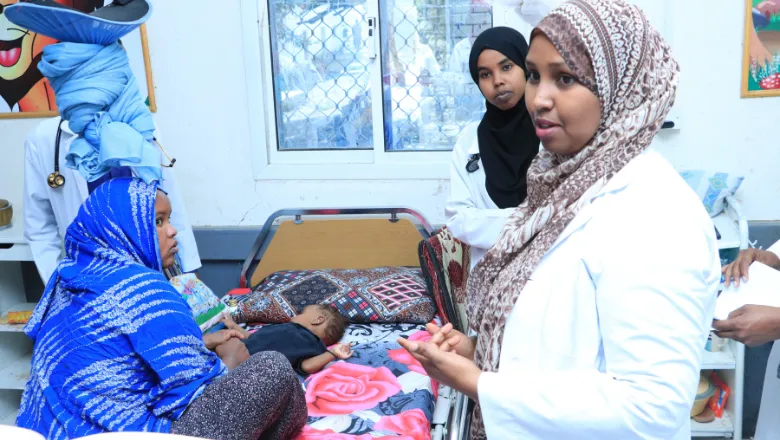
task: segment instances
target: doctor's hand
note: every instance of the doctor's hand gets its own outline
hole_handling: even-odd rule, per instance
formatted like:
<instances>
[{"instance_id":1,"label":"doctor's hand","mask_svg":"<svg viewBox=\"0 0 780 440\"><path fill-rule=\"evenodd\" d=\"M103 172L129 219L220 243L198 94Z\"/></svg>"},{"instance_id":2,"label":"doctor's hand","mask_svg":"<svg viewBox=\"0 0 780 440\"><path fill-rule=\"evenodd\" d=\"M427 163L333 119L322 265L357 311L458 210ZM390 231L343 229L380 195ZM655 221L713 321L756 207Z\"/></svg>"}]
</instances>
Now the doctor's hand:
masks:
<instances>
[{"instance_id":1,"label":"doctor's hand","mask_svg":"<svg viewBox=\"0 0 780 440\"><path fill-rule=\"evenodd\" d=\"M405 349L417 360L418 360L431 378L439 382L465 394L478 403L478 381L482 372L471 360L452 352L445 352L432 343L412 341L401 337L398 342Z\"/></svg>"},{"instance_id":2,"label":"doctor's hand","mask_svg":"<svg viewBox=\"0 0 780 440\"><path fill-rule=\"evenodd\" d=\"M780 271L780 258L772 252L751 248L740 252L738 258L733 262L723 268L722 270L725 279L724 283L727 288L733 282L735 286L739 286L741 281L748 281L748 275L749 267L753 262L757 261Z\"/></svg>"},{"instance_id":3,"label":"doctor's hand","mask_svg":"<svg viewBox=\"0 0 780 440\"><path fill-rule=\"evenodd\" d=\"M750 305L746 305L732 312L726 320L719 320L713 321L713 327L716 331L717 337L733 339L743 343L749 346L758 346L775 340L780 339L780 308L766 306Z\"/></svg>"},{"instance_id":4,"label":"doctor's hand","mask_svg":"<svg viewBox=\"0 0 780 440\"><path fill-rule=\"evenodd\" d=\"M459 355L469 359L473 360L475 348L475 340L466 336L461 332L454 329L451 323L446 324L441 327L430 323L426 325L426 329L432 336L428 342L435 345L443 351L448 352L453 351Z\"/></svg>"}]
</instances>

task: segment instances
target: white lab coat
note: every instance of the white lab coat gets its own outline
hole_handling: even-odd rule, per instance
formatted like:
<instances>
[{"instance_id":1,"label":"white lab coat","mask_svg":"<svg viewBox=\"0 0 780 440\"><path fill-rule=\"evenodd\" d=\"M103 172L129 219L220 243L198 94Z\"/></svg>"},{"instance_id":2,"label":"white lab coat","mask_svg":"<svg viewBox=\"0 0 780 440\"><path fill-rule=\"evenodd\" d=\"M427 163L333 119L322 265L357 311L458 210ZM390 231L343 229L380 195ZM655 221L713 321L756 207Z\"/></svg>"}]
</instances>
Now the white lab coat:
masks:
<instances>
[{"instance_id":1,"label":"white lab coat","mask_svg":"<svg viewBox=\"0 0 780 440\"><path fill-rule=\"evenodd\" d=\"M470 256L472 269L484 255L494 244L508 217L516 208L500 209L491 199L486 189L484 168L481 159L479 163L479 169L473 173L467 172L466 166L470 157L479 153L477 134L478 121L465 127L453 150L450 171L451 184L449 197L445 209L447 220L446 224L454 236L471 247ZM534 27L559 2L555 0L524 0L523 2L503 1L505 6L520 4L515 10L522 20ZM465 60L466 75L470 76L468 69L468 57L472 43L468 38L457 43L455 52L465 59L459 59L454 55L457 64L461 64ZM451 65L450 70L458 67ZM467 47L469 53L464 52Z\"/></svg>"},{"instance_id":2,"label":"white lab coat","mask_svg":"<svg viewBox=\"0 0 780 440\"><path fill-rule=\"evenodd\" d=\"M25 237L31 249L35 263L42 280L46 283L55 271L63 252L65 234L68 226L75 218L80 207L88 195L87 181L78 172L67 167L65 159L69 146L75 136L68 126L67 122L63 123L63 131L60 148L59 171L65 177L66 183L62 188L53 189L48 186L47 179L54 169L55 138L60 118L52 118L41 123L27 137L25 147L24 219L25 229ZM184 272L196 271L201 265L199 254L192 230L183 201L179 192L171 169L164 168L161 187L169 196L173 210L171 222L178 231L179 255Z\"/></svg>"},{"instance_id":3,"label":"white lab coat","mask_svg":"<svg viewBox=\"0 0 780 440\"><path fill-rule=\"evenodd\" d=\"M767 364L755 435L755 440L780 440L780 423L777 418L780 413L780 378L778 378L778 368L780 365L780 345L776 340L773 344ZM780 240L767 250L780 256Z\"/></svg>"},{"instance_id":4,"label":"white lab coat","mask_svg":"<svg viewBox=\"0 0 780 440\"><path fill-rule=\"evenodd\" d=\"M471 246L471 269L494 244L503 228L509 216L516 208L499 209L490 197L486 189L484 168L480 158L479 163L479 169L472 173L467 172L466 167L469 159L472 155L480 153L477 135L478 120L465 127L460 136L453 150L450 171L450 192L445 209L447 220L446 224L454 237Z\"/></svg>"},{"instance_id":5,"label":"white lab coat","mask_svg":"<svg viewBox=\"0 0 780 440\"><path fill-rule=\"evenodd\" d=\"M489 439L563 439L624 440L631 439L690 440L689 412L697 389L703 352L711 322L721 273L714 228L699 199L675 171L659 154L649 150L628 164L575 217L535 269L507 320L498 373L482 373L478 383L478 394Z\"/></svg>"}]
</instances>

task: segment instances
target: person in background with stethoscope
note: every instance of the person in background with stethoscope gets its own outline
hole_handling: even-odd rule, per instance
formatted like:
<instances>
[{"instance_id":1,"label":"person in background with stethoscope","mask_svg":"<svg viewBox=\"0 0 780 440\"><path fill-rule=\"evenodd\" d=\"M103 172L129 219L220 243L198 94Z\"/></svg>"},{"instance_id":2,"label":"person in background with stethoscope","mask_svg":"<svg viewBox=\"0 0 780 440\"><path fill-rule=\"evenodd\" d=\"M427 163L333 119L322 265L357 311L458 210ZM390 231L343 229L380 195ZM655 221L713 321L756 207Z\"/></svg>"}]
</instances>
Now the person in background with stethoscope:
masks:
<instances>
[{"instance_id":1,"label":"person in background with stethoscope","mask_svg":"<svg viewBox=\"0 0 780 440\"><path fill-rule=\"evenodd\" d=\"M76 136L70 129L67 122L57 117L43 122L28 135L25 144L24 220L25 228L25 237L31 249L35 263L42 280L46 284L58 265L63 252L63 241L68 227L75 218L82 203L86 200L91 188L105 179L89 184L78 171L65 166L66 158L70 144ZM169 165L163 168L163 180L160 187L170 198L173 211L171 222L178 231L177 238L179 250L178 258L183 272L193 272L200 268L201 263L193 232L180 194L175 181L172 169ZM110 177L116 177L127 171L120 168L112 172Z\"/></svg>"},{"instance_id":2,"label":"person in background with stethoscope","mask_svg":"<svg viewBox=\"0 0 780 440\"><path fill-rule=\"evenodd\" d=\"M526 83L525 58L529 48L526 40L518 31L507 27L496 27L485 31L475 40L469 59L469 69L473 79L486 99L486 112L482 120L466 126L453 150L450 193L446 207L447 225L454 237L471 246L471 269L494 244L510 215L526 198L526 172L539 150L539 141L530 115L523 100Z\"/></svg>"}]
</instances>

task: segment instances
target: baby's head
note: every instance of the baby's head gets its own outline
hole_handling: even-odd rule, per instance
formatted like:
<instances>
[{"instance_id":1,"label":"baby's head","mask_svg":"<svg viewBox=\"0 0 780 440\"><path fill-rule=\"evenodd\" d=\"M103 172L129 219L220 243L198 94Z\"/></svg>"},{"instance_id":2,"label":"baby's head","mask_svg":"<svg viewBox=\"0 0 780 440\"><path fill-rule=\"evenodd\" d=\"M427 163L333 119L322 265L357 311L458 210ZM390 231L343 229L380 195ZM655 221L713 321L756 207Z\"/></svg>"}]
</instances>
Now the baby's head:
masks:
<instances>
[{"instance_id":1,"label":"baby's head","mask_svg":"<svg viewBox=\"0 0 780 440\"><path fill-rule=\"evenodd\" d=\"M293 322L303 326L311 331L321 339L325 345L329 346L338 342L344 335L347 323L346 319L334 306L330 305L319 304L305 307L303 311L292 319Z\"/></svg>"}]
</instances>

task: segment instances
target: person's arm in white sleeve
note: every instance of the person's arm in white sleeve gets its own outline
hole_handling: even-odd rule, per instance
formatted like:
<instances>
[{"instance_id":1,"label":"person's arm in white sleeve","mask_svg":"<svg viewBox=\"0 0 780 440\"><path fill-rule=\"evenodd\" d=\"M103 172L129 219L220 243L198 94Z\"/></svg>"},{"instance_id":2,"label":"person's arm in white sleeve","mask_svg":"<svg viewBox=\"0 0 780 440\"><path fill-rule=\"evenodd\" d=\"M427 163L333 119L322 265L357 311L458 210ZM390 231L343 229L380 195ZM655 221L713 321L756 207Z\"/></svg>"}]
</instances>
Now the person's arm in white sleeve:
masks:
<instances>
[{"instance_id":1,"label":"person's arm in white sleeve","mask_svg":"<svg viewBox=\"0 0 780 440\"><path fill-rule=\"evenodd\" d=\"M704 226L697 226L696 221L679 223L682 217L650 215L640 219L615 212L618 221L606 222L583 248L595 256L584 260L596 291L596 303L605 360L605 373L590 369L528 373L519 369L506 368L499 373L482 373L478 382L478 395L489 438L505 438L500 435L491 436L491 431L513 432L515 438L619 440L626 439L672 439L689 421L689 413L698 382L702 353L714 309L716 288L719 276L714 237L708 238ZM504 344L523 342L505 337Z\"/></svg>"},{"instance_id":2,"label":"person's arm in white sleeve","mask_svg":"<svg viewBox=\"0 0 780 440\"><path fill-rule=\"evenodd\" d=\"M172 169L165 168L163 172L163 181L160 186L162 190L166 192L171 202L172 211L171 222L178 232L176 237L180 251L178 255L182 265L182 272L196 272L201 266L201 262L197 245L192 227L190 223L183 199L179 191Z\"/></svg>"},{"instance_id":3,"label":"person's arm in white sleeve","mask_svg":"<svg viewBox=\"0 0 780 440\"><path fill-rule=\"evenodd\" d=\"M172 168L163 168L163 180L160 184L160 188L166 192L170 200L172 209L171 224L177 229L177 234L176 239L179 245L179 252L178 256L182 266L181 268L184 273L197 271L202 265L199 254L199 252L192 227L190 223L184 201L178 188L174 173ZM155 134L158 140L160 140L160 135L158 130Z\"/></svg>"},{"instance_id":4,"label":"person's arm in white sleeve","mask_svg":"<svg viewBox=\"0 0 780 440\"><path fill-rule=\"evenodd\" d=\"M516 209L482 209L476 207L475 198L479 194L472 194L468 183L471 177L466 169L466 165L468 161L467 153L469 145L476 135L476 124L472 124L464 130L453 151L452 161L450 169L451 180L449 197L446 205L447 227L456 238L471 246L489 250L496 241L504 226L508 217ZM466 133L471 130L475 133Z\"/></svg>"},{"instance_id":5,"label":"person's arm in white sleeve","mask_svg":"<svg viewBox=\"0 0 780 440\"><path fill-rule=\"evenodd\" d=\"M56 269L62 254L62 239L59 235L59 229L51 205L48 194L47 178L50 171L44 170L37 147L30 136L25 143L24 205L24 233L25 239L30 247L36 267L45 285Z\"/></svg>"}]
</instances>

